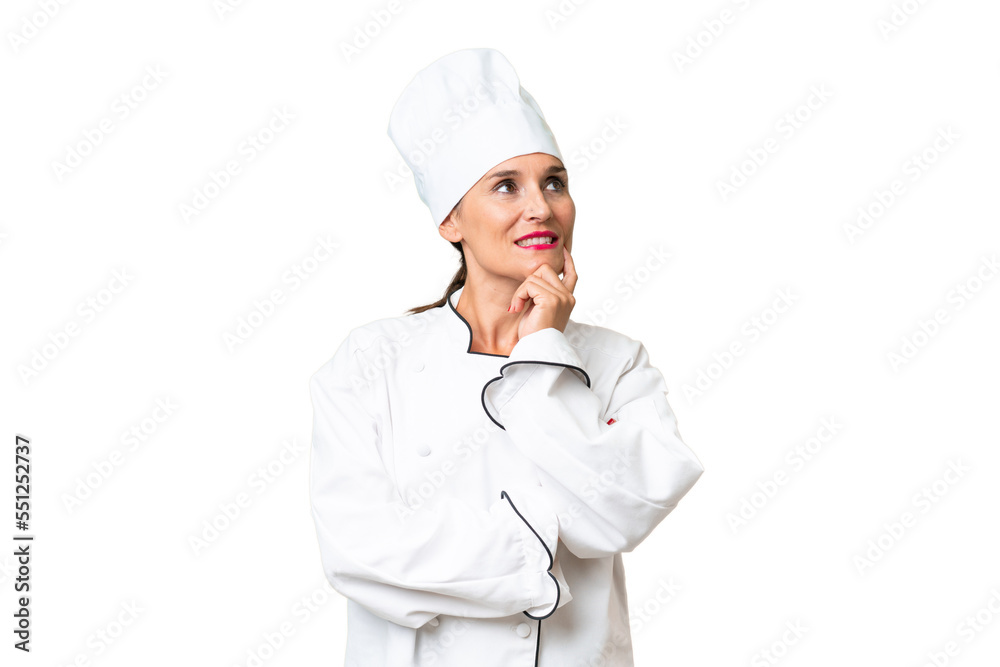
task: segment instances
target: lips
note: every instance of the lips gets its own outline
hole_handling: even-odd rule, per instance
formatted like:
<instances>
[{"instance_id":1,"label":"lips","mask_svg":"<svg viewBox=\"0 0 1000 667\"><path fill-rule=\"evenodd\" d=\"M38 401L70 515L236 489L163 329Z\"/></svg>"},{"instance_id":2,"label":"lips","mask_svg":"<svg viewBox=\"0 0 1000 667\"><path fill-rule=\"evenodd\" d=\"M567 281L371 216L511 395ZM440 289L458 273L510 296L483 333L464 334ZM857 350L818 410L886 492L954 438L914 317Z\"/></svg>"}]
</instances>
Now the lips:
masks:
<instances>
[{"instance_id":1,"label":"lips","mask_svg":"<svg viewBox=\"0 0 1000 667\"><path fill-rule=\"evenodd\" d=\"M558 241L558 237L550 236L553 239L551 243L544 243L538 242L528 245L520 245L515 242L515 246L525 250L545 250L557 247ZM543 234L541 235L536 235L527 237L528 239L548 236Z\"/></svg>"},{"instance_id":2,"label":"lips","mask_svg":"<svg viewBox=\"0 0 1000 667\"><path fill-rule=\"evenodd\" d=\"M514 244L520 248L528 250L543 250L555 248L558 241L558 235L548 230L536 230L517 239ZM519 245L519 242L529 239L539 238L540 237L548 237L552 239L552 243L535 243L527 246Z\"/></svg>"},{"instance_id":3,"label":"lips","mask_svg":"<svg viewBox=\"0 0 1000 667\"><path fill-rule=\"evenodd\" d=\"M519 237L516 241L520 241L531 238L536 237L543 236L551 237L557 240L559 235L549 230L543 230L537 230Z\"/></svg>"}]
</instances>

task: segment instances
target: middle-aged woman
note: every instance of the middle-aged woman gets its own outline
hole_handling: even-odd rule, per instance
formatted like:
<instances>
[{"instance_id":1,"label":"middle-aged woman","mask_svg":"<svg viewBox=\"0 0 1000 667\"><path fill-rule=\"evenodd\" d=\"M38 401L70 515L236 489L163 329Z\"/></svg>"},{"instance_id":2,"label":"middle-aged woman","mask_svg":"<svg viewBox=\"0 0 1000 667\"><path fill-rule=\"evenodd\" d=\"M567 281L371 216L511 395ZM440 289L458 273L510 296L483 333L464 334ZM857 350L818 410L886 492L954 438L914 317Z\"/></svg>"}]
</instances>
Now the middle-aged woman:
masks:
<instances>
[{"instance_id":1,"label":"middle-aged woman","mask_svg":"<svg viewBox=\"0 0 1000 667\"><path fill-rule=\"evenodd\" d=\"M442 57L418 73L395 103L388 132L409 166L438 233L460 251L462 266L440 302L353 328L309 383L314 409L310 494L324 572L333 587L348 599L347 666L353 667L633 665L622 553L631 551L668 515L704 472L702 464L679 436L662 374L652 365L643 344L621 333L571 320L577 275L571 255L575 210L561 153L538 105L522 87L508 59L494 49L464 49Z\"/></svg>"}]
</instances>

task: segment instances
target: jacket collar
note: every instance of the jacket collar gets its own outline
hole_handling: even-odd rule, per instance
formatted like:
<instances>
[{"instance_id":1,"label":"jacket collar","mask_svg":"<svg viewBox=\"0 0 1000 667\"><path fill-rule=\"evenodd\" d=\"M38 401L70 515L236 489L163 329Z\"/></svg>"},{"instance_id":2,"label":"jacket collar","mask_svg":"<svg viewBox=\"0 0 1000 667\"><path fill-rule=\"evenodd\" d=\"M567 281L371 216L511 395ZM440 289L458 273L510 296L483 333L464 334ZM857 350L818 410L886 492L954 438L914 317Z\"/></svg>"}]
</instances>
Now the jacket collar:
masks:
<instances>
[{"instance_id":1,"label":"jacket collar","mask_svg":"<svg viewBox=\"0 0 1000 667\"><path fill-rule=\"evenodd\" d=\"M472 333L471 326L455 307L464 289L464 285L455 289L446 296L446 304L442 307L447 311L443 315L447 321L449 333L455 343L467 354L496 359L508 359L509 355L501 355L471 351Z\"/></svg>"}]
</instances>

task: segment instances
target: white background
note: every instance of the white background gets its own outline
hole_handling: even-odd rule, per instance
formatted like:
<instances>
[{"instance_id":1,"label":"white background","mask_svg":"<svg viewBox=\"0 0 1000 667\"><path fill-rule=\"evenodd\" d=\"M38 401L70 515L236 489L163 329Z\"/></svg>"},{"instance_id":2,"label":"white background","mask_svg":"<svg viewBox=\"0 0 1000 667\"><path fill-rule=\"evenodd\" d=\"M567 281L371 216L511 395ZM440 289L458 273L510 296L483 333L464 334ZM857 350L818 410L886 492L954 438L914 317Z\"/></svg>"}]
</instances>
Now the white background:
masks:
<instances>
[{"instance_id":1,"label":"white background","mask_svg":"<svg viewBox=\"0 0 1000 667\"><path fill-rule=\"evenodd\" d=\"M541 106L567 160L577 213L573 252L580 277L573 319L605 325L644 342L667 381L682 435L707 471L681 504L626 561L637 665L766 665L762 650L773 650L782 665L922 664L988 665L1000 656L1000 557L997 431L1000 281L990 265L1000 251L996 193L1000 6L992 2L847 1L573 2L403 2L333 3L248 0L220 12L218 2L48 2L12 0L3 9L0 240L3 471L2 626L4 664L244 665L285 622L294 631L263 665L342 665L346 603L324 580L308 502L309 378L354 326L438 300L457 266L457 254L437 235L408 175L395 185L386 178L403 164L385 132L391 106L417 70L455 49L486 46L502 50ZM32 440L32 653L14 651L13 442L16 433ZM225 340L276 288L285 298L240 345ZM181 215L230 159L242 168L195 216ZM294 116L251 160L240 145L266 128L277 108ZM204 531L243 492L251 502L210 541ZM140 609L110 646L96 639L129 605ZM787 455L819 434L810 461L797 467ZM332 257L309 264L320 238L339 245ZM315 270L298 286L284 280L287 270L306 265ZM349 57L343 50L367 27L375 36ZM281 472L261 487L252 476L270 463ZM148 434L132 449L121 434L145 425ZM153 420L158 399L178 406L160 423ZM859 206L881 213L855 231ZM68 172L57 167L73 151L86 154ZM86 316L88 299L104 300L97 317ZM769 311L783 289L793 305ZM87 147L104 118L112 130ZM648 264L655 249L671 255L664 264ZM666 603L662 585L671 581L680 589ZM741 183L723 198L722 183ZM391 16L380 28L371 12Z\"/></svg>"}]
</instances>

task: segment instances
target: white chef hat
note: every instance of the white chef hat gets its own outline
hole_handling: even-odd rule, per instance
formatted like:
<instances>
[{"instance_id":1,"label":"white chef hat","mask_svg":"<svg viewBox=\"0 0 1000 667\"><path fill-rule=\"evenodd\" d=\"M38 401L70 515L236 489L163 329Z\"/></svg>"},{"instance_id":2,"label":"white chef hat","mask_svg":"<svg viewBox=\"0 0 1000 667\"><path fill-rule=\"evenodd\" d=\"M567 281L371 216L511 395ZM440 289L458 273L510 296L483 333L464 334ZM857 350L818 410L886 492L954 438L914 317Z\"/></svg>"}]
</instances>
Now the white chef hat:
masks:
<instances>
[{"instance_id":1,"label":"white chef hat","mask_svg":"<svg viewBox=\"0 0 1000 667\"><path fill-rule=\"evenodd\" d=\"M413 174L419 197L429 208L436 229L467 191L493 167L513 157L539 152L562 158L556 140L534 98L521 86L514 68L502 53L492 48L470 48L453 52L438 59L417 73L395 103L389 120L388 134Z\"/></svg>"}]
</instances>

